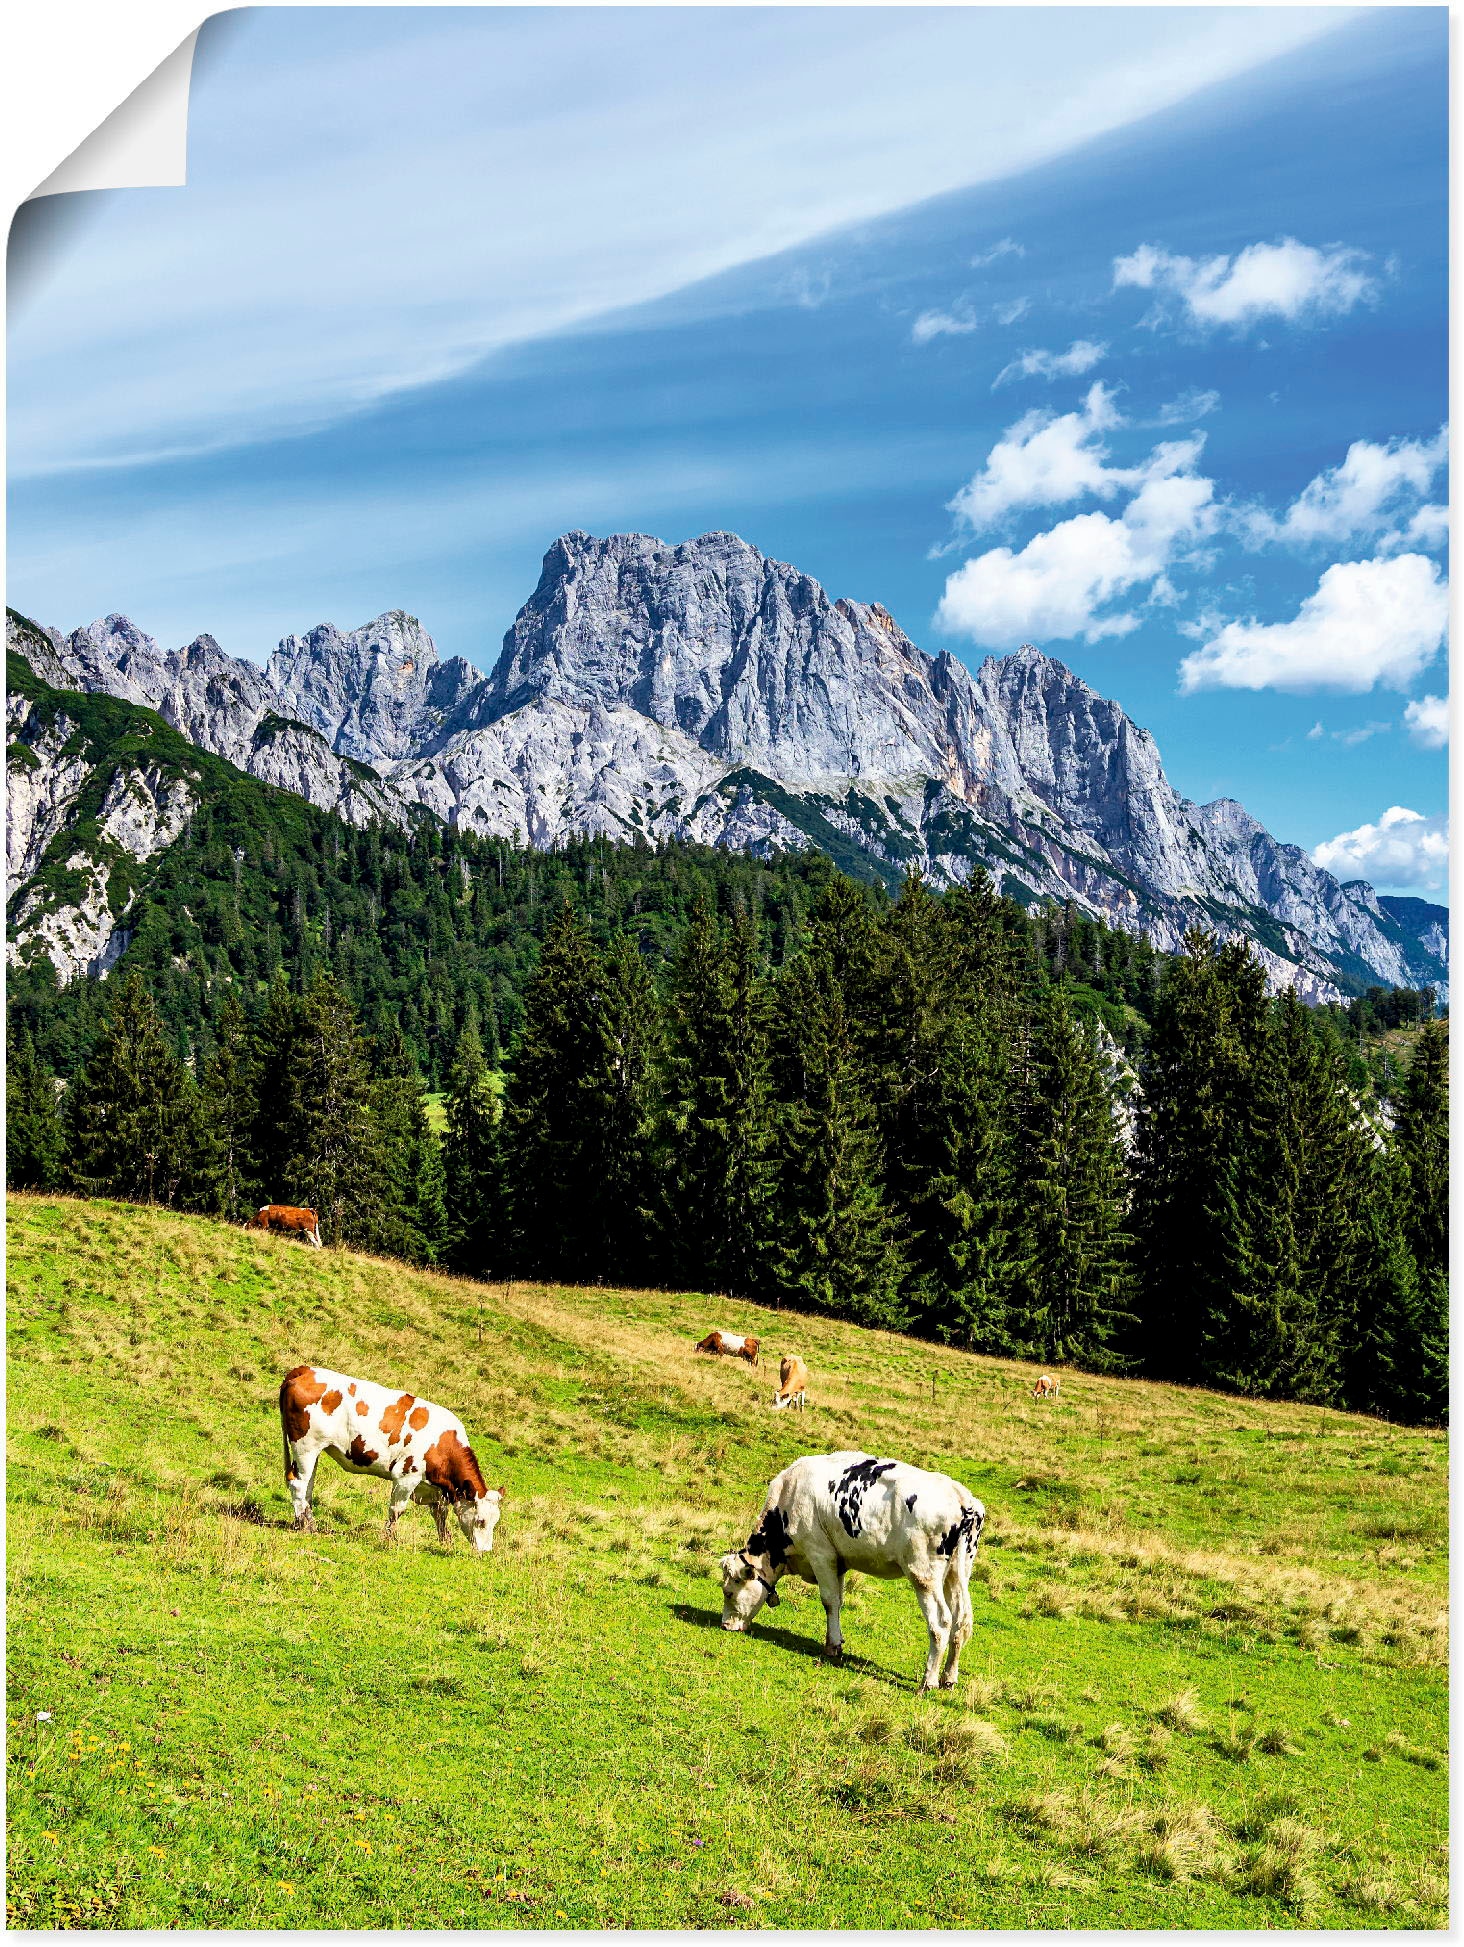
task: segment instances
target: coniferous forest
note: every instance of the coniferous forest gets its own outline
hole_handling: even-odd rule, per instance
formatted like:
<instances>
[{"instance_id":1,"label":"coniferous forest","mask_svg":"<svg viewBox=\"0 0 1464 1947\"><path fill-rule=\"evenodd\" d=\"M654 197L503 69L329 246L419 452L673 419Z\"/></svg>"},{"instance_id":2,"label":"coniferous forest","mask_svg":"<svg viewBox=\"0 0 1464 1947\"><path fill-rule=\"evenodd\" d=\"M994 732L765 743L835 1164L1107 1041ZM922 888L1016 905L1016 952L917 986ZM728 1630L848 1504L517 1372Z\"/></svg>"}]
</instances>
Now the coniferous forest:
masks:
<instances>
[{"instance_id":1,"label":"coniferous forest","mask_svg":"<svg viewBox=\"0 0 1464 1947\"><path fill-rule=\"evenodd\" d=\"M1068 910L1026 909L980 879L947 893L856 883L815 853L761 861L690 846L620 847L589 839L547 854L443 832L351 832L315 814L248 847L202 821L148 895L121 964L105 981L58 988L44 961L12 980L7 1114L9 1183L164 1203L240 1220L265 1200L315 1207L327 1240L475 1275L702 1289L834 1314L964 1347L1436 1422L1446 1414L1447 1030L1428 995L1366 995L1344 1010L1272 997L1250 952L1197 933L1172 957ZM1421 1021L1406 1062L1367 1044L1365 1030Z\"/></svg>"}]
</instances>

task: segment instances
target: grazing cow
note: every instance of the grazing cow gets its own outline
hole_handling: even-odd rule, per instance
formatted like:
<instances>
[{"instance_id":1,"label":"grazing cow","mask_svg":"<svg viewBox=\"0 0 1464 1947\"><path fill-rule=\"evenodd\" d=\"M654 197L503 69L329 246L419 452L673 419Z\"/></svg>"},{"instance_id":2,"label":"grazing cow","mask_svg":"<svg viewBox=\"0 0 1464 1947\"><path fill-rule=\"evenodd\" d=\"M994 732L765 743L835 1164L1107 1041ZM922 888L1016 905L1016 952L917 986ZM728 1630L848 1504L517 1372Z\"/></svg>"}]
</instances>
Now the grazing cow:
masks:
<instances>
[{"instance_id":1,"label":"grazing cow","mask_svg":"<svg viewBox=\"0 0 1464 1947\"><path fill-rule=\"evenodd\" d=\"M818 1586L827 1617L825 1655L838 1662L842 1654L841 1610L845 1574L852 1570L889 1580L904 1576L913 1584L929 1631L929 1649L921 1690L955 1687L959 1679L959 1657L973 1627L969 1582L985 1517L984 1505L953 1479L898 1462L851 1451L800 1458L771 1481L761 1519L744 1547L721 1558L724 1630L743 1631L765 1604L778 1605L777 1579L790 1572Z\"/></svg>"},{"instance_id":2,"label":"grazing cow","mask_svg":"<svg viewBox=\"0 0 1464 1947\"><path fill-rule=\"evenodd\" d=\"M310 1492L319 1458L325 1452L349 1473L370 1475L391 1481L385 1534L392 1539L398 1518L412 1499L431 1508L440 1542L446 1543L449 1506L469 1542L479 1553L491 1550L505 1490L487 1486L459 1419L445 1409L407 1393L305 1364L290 1371L282 1382L279 1395L287 1483L298 1529L314 1529Z\"/></svg>"},{"instance_id":3,"label":"grazing cow","mask_svg":"<svg viewBox=\"0 0 1464 1947\"><path fill-rule=\"evenodd\" d=\"M727 1332L713 1331L695 1346L696 1351L744 1358L755 1368L759 1362L759 1340L753 1337L747 1337Z\"/></svg>"},{"instance_id":4,"label":"grazing cow","mask_svg":"<svg viewBox=\"0 0 1464 1947\"><path fill-rule=\"evenodd\" d=\"M1060 1380L1056 1377L1045 1373L1039 1377L1034 1386L1032 1396L1035 1398L1060 1397Z\"/></svg>"},{"instance_id":5,"label":"grazing cow","mask_svg":"<svg viewBox=\"0 0 1464 1947\"><path fill-rule=\"evenodd\" d=\"M806 1391L809 1375L805 1362L796 1355L786 1355L781 1359L779 1385L771 1401L774 1410L791 1407L802 1412L806 1406Z\"/></svg>"},{"instance_id":6,"label":"grazing cow","mask_svg":"<svg viewBox=\"0 0 1464 1947\"><path fill-rule=\"evenodd\" d=\"M313 1209L269 1204L260 1207L255 1216L249 1219L245 1227L299 1236L318 1249L322 1247L318 1215Z\"/></svg>"}]
</instances>

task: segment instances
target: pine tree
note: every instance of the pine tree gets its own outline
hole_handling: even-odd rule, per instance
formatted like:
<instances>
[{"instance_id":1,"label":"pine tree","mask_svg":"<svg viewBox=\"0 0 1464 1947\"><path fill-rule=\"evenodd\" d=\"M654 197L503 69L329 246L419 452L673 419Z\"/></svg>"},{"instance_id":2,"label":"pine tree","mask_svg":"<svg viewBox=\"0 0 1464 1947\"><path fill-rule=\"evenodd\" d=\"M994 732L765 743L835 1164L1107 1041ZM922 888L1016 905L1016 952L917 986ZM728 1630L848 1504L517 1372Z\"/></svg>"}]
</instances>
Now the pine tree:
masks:
<instances>
[{"instance_id":1,"label":"pine tree","mask_svg":"<svg viewBox=\"0 0 1464 1947\"><path fill-rule=\"evenodd\" d=\"M90 1057L67 1093L68 1147L66 1176L69 1186L87 1195L108 1195L138 1202L173 1204L183 1198L197 1179L200 1160L200 1123L197 1093L191 1076L167 1044L157 1010L138 973L133 972L121 984Z\"/></svg>"},{"instance_id":2,"label":"pine tree","mask_svg":"<svg viewBox=\"0 0 1464 1947\"><path fill-rule=\"evenodd\" d=\"M670 1219L666 1224L670 1264L679 1282L712 1290L756 1295L766 1280L768 1208L772 1180L769 1072L770 992L759 971L756 925L749 915L738 915L729 940L702 902L695 911L678 964L675 984Z\"/></svg>"},{"instance_id":3,"label":"pine tree","mask_svg":"<svg viewBox=\"0 0 1464 1947\"><path fill-rule=\"evenodd\" d=\"M65 1137L53 1075L37 1058L29 1032L22 1025L10 1034L5 1077L6 1113L6 1180L9 1187L19 1189L52 1189L62 1181Z\"/></svg>"},{"instance_id":4,"label":"pine tree","mask_svg":"<svg viewBox=\"0 0 1464 1947\"><path fill-rule=\"evenodd\" d=\"M1251 1134L1253 1069L1265 1026L1264 973L1243 944L1218 945L1207 935L1192 931L1167 970L1142 1068L1132 1219L1138 1277L1138 1325L1131 1348L1153 1376L1194 1381L1204 1372L1206 1338L1228 1306L1244 1239L1235 1228L1244 1218L1223 1191L1237 1183Z\"/></svg>"},{"instance_id":5,"label":"pine tree","mask_svg":"<svg viewBox=\"0 0 1464 1947\"><path fill-rule=\"evenodd\" d=\"M654 1214L658 1065L662 1032L659 1005L645 965L632 942L621 936L607 954L597 951L582 917L566 904L548 931L538 971L525 989L523 1029L513 1063L504 1113L505 1178L510 1200L515 1266L530 1275L598 1281L644 1277L651 1261Z\"/></svg>"},{"instance_id":6,"label":"pine tree","mask_svg":"<svg viewBox=\"0 0 1464 1947\"><path fill-rule=\"evenodd\" d=\"M471 1275L486 1276L503 1242L499 1105L475 1022L470 1018L459 1039L449 1080L446 1107L446 1135L443 1148L445 1214L444 1263Z\"/></svg>"},{"instance_id":7,"label":"pine tree","mask_svg":"<svg viewBox=\"0 0 1464 1947\"><path fill-rule=\"evenodd\" d=\"M383 1188L370 1236L361 1239L373 1248L416 1264L433 1264L440 1260L447 1225L442 1145L429 1124L425 1085L399 1028L391 1036L380 1074L371 1088L371 1103L380 1151Z\"/></svg>"},{"instance_id":8,"label":"pine tree","mask_svg":"<svg viewBox=\"0 0 1464 1947\"><path fill-rule=\"evenodd\" d=\"M234 994L227 994L215 1022L213 1047L204 1067L202 1083L202 1115L209 1183L208 1207L230 1221L239 1221L259 1206L259 1187L251 1143L258 1118L259 1070L254 1036Z\"/></svg>"},{"instance_id":9,"label":"pine tree","mask_svg":"<svg viewBox=\"0 0 1464 1947\"><path fill-rule=\"evenodd\" d=\"M1125 1231L1126 1170L1112 1102L1093 1027L1078 1024L1060 986L1042 994L1033 1013L1030 1052L1020 1100L1018 1177L1021 1187L1020 1264L1012 1310L1012 1331L1028 1355L1050 1361L1070 1361L1097 1370L1114 1369L1120 1362L1114 1345L1122 1327L1130 1323L1128 1241Z\"/></svg>"},{"instance_id":10,"label":"pine tree","mask_svg":"<svg viewBox=\"0 0 1464 1947\"><path fill-rule=\"evenodd\" d=\"M1012 1154L1007 1130L1009 1049L1013 1024L1007 990L993 961L982 950L980 890L975 891L964 914L931 897L921 881L909 879L888 922L880 984L885 1004L877 1045L877 1082L887 1195L908 1224L905 1302L915 1328L943 1340L991 1351L1011 1350L1006 1313L1012 1278Z\"/></svg>"},{"instance_id":11,"label":"pine tree","mask_svg":"<svg viewBox=\"0 0 1464 1947\"><path fill-rule=\"evenodd\" d=\"M1407 1236L1408 1185L1392 1151L1374 1159L1370 1180L1360 1207L1364 1240L1351 1323L1342 1352L1344 1399L1349 1408L1408 1423L1446 1418L1447 1373L1446 1321L1426 1310L1416 1261Z\"/></svg>"},{"instance_id":12,"label":"pine tree","mask_svg":"<svg viewBox=\"0 0 1464 1947\"><path fill-rule=\"evenodd\" d=\"M816 945L786 967L779 981L776 1047L778 1095L775 1275L781 1295L796 1307L831 1312L864 1324L896 1327L905 1320L900 1291L906 1273L893 1216L882 1195L877 1131L860 1046L829 951Z\"/></svg>"},{"instance_id":13,"label":"pine tree","mask_svg":"<svg viewBox=\"0 0 1464 1947\"><path fill-rule=\"evenodd\" d=\"M1412 1352L1419 1419L1442 1421L1448 1417L1448 1028L1444 1022L1432 1021L1424 1025L1396 1103L1392 1152L1397 1178L1401 1232L1414 1262L1417 1295Z\"/></svg>"},{"instance_id":14,"label":"pine tree","mask_svg":"<svg viewBox=\"0 0 1464 1947\"><path fill-rule=\"evenodd\" d=\"M277 981L260 1032L261 1090L258 1152L268 1159L267 1198L315 1208L326 1242L371 1241L378 1224L386 1183L380 1129L374 1112L368 1054L352 1006L333 976L317 971L304 992L296 997Z\"/></svg>"}]
</instances>

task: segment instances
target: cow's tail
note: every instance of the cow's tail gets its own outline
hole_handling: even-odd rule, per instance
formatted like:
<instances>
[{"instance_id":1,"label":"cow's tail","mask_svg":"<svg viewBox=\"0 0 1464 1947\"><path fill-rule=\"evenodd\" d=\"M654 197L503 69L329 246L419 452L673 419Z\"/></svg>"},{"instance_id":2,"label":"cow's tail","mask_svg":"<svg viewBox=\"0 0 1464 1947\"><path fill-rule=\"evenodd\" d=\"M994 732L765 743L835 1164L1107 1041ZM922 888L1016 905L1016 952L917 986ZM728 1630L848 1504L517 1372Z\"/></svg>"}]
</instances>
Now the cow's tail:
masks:
<instances>
[{"instance_id":1,"label":"cow's tail","mask_svg":"<svg viewBox=\"0 0 1464 1947\"><path fill-rule=\"evenodd\" d=\"M280 1427L282 1439L284 1472L287 1486L295 1479L295 1467L291 1443L286 1424L284 1391L289 1382L288 1376L282 1383L280 1391Z\"/></svg>"},{"instance_id":2,"label":"cow's tail","mask_svg":"<svg viewBox=\"0 0 1464 1947\"><path fill-rule=\"evenodd\" d=\"M968 1637L973 1624L973 1610L969 1587L984 1521L984 1514L972 1509L973 1518L968 1527L964 1528L952 1557L946 1592L952 1615L953 1633L959 1632L962 1638Z\"/></svg>"}]
</instances>

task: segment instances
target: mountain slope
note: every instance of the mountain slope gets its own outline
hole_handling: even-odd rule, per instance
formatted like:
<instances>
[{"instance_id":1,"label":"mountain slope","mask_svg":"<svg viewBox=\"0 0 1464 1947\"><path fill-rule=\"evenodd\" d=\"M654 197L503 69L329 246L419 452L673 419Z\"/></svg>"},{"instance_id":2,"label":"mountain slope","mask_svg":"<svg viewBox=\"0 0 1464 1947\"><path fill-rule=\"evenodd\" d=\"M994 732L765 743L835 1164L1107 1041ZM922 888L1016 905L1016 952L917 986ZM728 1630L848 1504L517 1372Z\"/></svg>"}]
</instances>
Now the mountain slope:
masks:
<instances>
[{"instance_id":1,"label":"mountain slope","mask_svg":"<svg viewBox=\"0 0 1464 1947\"><path fill-rule=\"evenodd\" d=\"M20 1195L10 1198L8 1637L14 1749L8 1863L13 1926L238 1927L1362 1927L1438 1925L1447 1899L1447 1438L1313 1407L1230 1398L1156 1383L1065 1373L1061 1400L1031 1400L1033 1368L697 1294L474 1283L151 1208ZM909 1586L852 1576L842 1670L818 1662L823 1615L814 1590L787 1578L782 1605L742 1636L721 1633L717 1556L746 1535L768 1480L799 1453L857 1447L951 1472L988 1506L960 1692L914 1697L925 1632ZM491 1555L437 1547L425 1511L409 1512L394 1548L380 1546L386 1487L321 1468L317 1535L288 1529L274 1388L301 1359L407 1386L456 1409L506 1506ZM812 1376L807 1414L773 1413L769 1375L692 1353L714 1322L805 1356ZM1178 1691L1192 1693L1172 1735L1155 1722Z\"/></svg>"},{"instance_id":2,"label":"mountain slope","mask_svg":"<svg viewBox=\"0 0 1464 1947\"><path fill-rule=\"evenodd\" d=\"M444 663L416 619L394 611L347 635L327 624L283 642L266 670L226 657L209 636L167 655L119 615L65 637L27 625L53 680L145 702L193 741L356 821L424 810L451 824L549 847L570 834L685 839L759 852L817 845L850 870L893 884L910 865L947 885L982 867L1020 899L1056 898L1174 948L1191 925L1251 940L1274 980L1319 1000L1370 983L1444 986L1443 925L1401 920L1361 882L1343 886L1228 800L1198 807L1171 787L1152 737L1057 661L1029 647L971 670L948 654L925 655L880 606L831 600L813 579L724 532L672 546L649 536L571 533L557 539L489 677L479 678L461 658Z\"/></svg>"}]
</instances>

